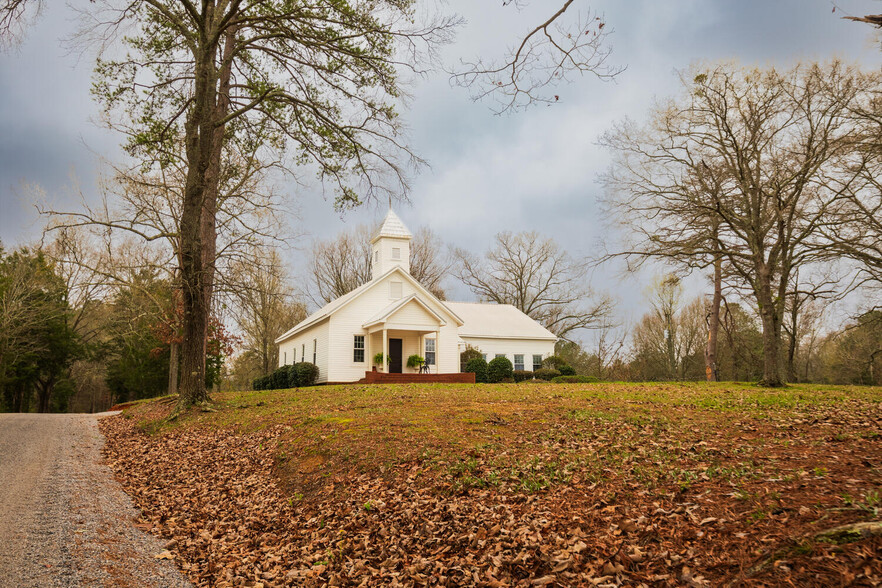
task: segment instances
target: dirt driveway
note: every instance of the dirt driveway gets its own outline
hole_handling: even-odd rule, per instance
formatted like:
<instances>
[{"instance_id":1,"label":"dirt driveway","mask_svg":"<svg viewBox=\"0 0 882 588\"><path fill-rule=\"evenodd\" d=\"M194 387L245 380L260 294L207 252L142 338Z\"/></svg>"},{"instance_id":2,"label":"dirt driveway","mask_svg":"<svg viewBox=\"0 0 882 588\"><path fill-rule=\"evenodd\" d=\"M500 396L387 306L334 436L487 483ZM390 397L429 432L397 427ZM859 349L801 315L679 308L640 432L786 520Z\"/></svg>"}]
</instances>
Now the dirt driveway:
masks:
<instances>
[{"instance_id":1,"label":"dirt driveway","mask_svg":"<svg viewBox=\"0 0 882 588\"><path fill-rule=\"evenodd\" d=\"M154 557L163 551L162 541L133 527L136 511L102 460L100 452L103 440L97 428L98 415L0 414L0 546L0 587L60 587L83 586L179 587L190 586L172 562Z\"/></svg>"}]
</instances>

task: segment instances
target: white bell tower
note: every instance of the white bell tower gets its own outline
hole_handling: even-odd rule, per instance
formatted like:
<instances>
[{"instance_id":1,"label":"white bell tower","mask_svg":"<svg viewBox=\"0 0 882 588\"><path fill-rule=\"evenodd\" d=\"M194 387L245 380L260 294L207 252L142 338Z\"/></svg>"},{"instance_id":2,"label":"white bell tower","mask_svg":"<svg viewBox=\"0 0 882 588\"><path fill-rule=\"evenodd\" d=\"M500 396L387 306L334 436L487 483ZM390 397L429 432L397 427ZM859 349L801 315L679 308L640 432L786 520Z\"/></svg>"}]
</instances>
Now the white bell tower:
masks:
<instances>
[{"instance_id":1,"label":"white bell tower","mask_svg":"<svg viewBox=\"0 0 882 588\"><path fill-rule=\"evenodd\" d=\"M380 227L374 233L371 238L372 252L372 280L377 278L396 266L402 267L409 274L409 248L412 235L401 220L390 208Z\"/></svg>"}]
</instances>

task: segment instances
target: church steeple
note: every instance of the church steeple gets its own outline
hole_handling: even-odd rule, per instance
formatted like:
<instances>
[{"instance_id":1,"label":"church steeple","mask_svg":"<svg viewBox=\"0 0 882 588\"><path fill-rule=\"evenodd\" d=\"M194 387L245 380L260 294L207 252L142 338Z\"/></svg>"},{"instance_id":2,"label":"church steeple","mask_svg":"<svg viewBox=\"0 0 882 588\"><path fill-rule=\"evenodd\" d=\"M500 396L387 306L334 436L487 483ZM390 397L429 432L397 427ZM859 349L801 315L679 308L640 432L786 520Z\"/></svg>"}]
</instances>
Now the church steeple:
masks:
<instances>
[{"instance_id":1,"label":"church steeple","mask_svg":"<svg viewBox=\"0 0 882 588\"><path fill-rule=\"evenodd\" d=\"M371 237L372 253L372 278L377 278L396 266L401 267L409 273L409 246L412 235L405 225L390 207L389 211L381 224Z\"/></svg>"}]
</instances>

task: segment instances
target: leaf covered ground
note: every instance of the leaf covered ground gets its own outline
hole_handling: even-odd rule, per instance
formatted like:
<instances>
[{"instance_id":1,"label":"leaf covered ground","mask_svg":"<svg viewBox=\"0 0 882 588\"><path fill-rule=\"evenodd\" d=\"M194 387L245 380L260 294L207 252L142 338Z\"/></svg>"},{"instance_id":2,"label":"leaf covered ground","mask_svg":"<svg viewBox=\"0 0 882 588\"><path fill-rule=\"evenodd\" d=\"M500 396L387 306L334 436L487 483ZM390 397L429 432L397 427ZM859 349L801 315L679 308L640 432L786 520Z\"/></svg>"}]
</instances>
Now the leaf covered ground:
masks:
<instances>
[{"instance_id":1,"label":"leaf covered ground","mask_svg":"<svg viewBox=\"0 0 882 588\"><path fill-rule=\"evenodd\" d=\"M882 577L882 389L802 386L770 391L744 385L612 384L565 385L525 383L501 385L327 386L296 390L216 394L216 411L196 411L167 422L173 403L159 400L129 407L122 417L103 419L107 458L143 513L139 525L167 539L167 553L200 586L769 586L877 586Z\"/></svg>"}]
</instances>

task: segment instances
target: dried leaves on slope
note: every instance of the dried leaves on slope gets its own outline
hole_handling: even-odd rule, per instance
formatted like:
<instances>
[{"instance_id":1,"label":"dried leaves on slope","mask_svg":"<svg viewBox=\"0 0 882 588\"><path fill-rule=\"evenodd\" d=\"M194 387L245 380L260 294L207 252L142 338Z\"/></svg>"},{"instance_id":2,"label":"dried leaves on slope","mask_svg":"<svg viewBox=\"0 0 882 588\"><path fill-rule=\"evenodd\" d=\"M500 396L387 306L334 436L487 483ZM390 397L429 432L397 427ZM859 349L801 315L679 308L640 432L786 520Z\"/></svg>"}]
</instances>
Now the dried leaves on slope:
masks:
<instances>
[{"instance_id":1,"label":"dried leaves on slope","mask_svg":"<svg viewBox=\"0 0 882 588\"><path fill-rule=\"evenodd\" d=\"M487 408L488 419L470 419L472 426L493 432L495 442L433 457L405 451L415 440L403 434L398 459L374 463L348 459L334 468L324 467L347 436L317 434L304 437L301 422L278 423L245 433L231 427L192 426L148 436L126 418L105 419L106 454L125 487L143 511L141 524L168 540L167 548L191 579L202 586L466 586L678 586L879 584L882 580L882 540L878 535L837 541L818 539L817 532L840 524L879 520L882 457L878 404L815 408L766 415L683 411L652 405L644 415L618 414L595 401L555 408L556 400L542 396L548 419L523 418L525 398L518 398L518 412L498 417L499 403ZM280 467L292 453L300 457Z\"/></svg>"}]
</instances>

